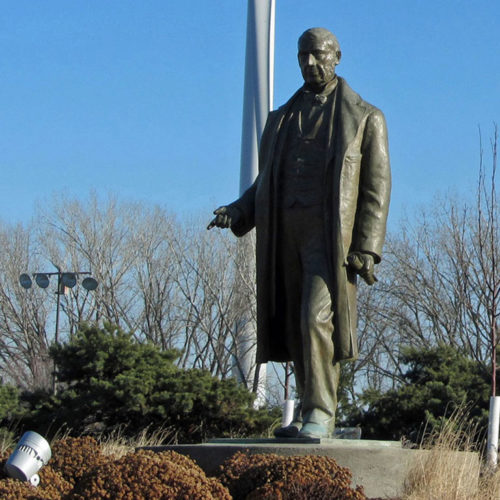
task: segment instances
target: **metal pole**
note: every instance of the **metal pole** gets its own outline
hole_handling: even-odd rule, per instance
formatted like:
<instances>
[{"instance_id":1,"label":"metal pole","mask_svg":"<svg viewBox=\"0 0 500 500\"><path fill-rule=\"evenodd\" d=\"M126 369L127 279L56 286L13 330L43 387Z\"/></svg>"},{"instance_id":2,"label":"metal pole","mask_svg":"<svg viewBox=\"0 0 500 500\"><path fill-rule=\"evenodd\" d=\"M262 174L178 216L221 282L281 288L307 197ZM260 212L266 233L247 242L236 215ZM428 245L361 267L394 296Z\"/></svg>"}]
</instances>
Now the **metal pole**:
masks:
<instances>
[{"instance_id":1,"label":"metal pole","mask_svg":"<svg viewBox=\"0 0 500 500\"><path fill-rule=\"evenodd\" d=\"M60 296L62 292L61 293L62 280L61 282L62 277L62 273L58 273L58 280L56 293L57 297L56 306L56 312L55 333L55 343L59 345L59 323L60 303Z\"/></svg>"},{"instance_id":2,"label":"metal pole","mask_svg":"<svg viewBox=\"0 0 500 500\"><path fill-rule=\"evenodd\" d=\"M494 396L490 397L489 414L489 420L487 441L486 458L487 465L492 469L496 468L498 461L498 445L499 435L500 413L500 396Z\"/></svg>"},{"instance_id":3,"label":"metal pole","mask_svg":"<svg viewBox=\"0 0 500 500\"><path fill-rule=\"evenodd\" d=\"M61 290L61 286L64 290L64 286L62 284L62 272L57 273L58 278L56 294L57 295L56 304L56 310L55 333L55 344L59 346L59 324L60 304L60 300ZM57 393L57 385L56 368L55 359L53 362L53 394L56 395Z\"/></svg>"},{"instance_id":4,"label":"metal pole","mask_svg":"<svg viewBox=\"0 0 500 500\"><path fill-rule=\"evenodd\" d=\"M258 147L268 114L272 108L274 77L274 36L275 14L275 0L249 0L247 14L247 31L245 65L244 101L243 112L240 181L240 196L252 184L258 173Z\"/></svg>"},{"instance_id":5,"label":"metal pole","mask_svg":"<svg viewBox=\"0 0 500 500\"><path fill-rule=\"evenodd\" d=\"M290 387L291 367L291 362L286 362L285 367L285 378L284 397L285 401L289 399L290 399Z\"/></svg>"},{"instance_id":6,"label":"metal pole","mask_svg":"<svg viewBox=\"0 0 500 500\"><path fill-rule=\"evenodd\" d=\"M273 90L275 0L249 0L247 12L247 29L245 67L244 100L243 111L240 174L240 195L244 193L254 181L258 173L258 150L260 140L268 114L272 107ZM262 406L265 401L265 386L266 368L263 364L256 370L255 358L256 354L256 337L255 326L250 318L243 315L238 323L244 327L240 328L239 336L236 340L237 374L242 372L243 377L246 382L253 381L256 394L255 406ZM249 256L254 254L253 250L240 252L242 256ZM248 241L245 237L240 244L248 246Z\"/></svg>"}]
</instances>

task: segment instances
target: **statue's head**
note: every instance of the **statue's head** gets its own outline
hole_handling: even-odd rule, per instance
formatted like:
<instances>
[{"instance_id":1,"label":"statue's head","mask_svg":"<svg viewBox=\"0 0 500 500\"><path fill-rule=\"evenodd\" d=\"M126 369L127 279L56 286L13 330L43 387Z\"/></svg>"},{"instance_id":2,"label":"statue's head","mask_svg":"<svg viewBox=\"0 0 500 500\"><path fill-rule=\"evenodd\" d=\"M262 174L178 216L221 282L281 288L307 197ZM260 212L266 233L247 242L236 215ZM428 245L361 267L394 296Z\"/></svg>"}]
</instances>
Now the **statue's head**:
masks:
<instances>
[{"instance_id":1,"label":"statue's head","mask_svg":"<svg viewBox=\"0 0 500 500\"><path fill-rule=\"evenodd\" d=\"M305 31L298 40L298 60L305 83L314 90L320 90L335 77L335 67L340 62L341 56L340 46L335 35L328 30L323 28L312 28Z\"/></svg>"}]
</instances>

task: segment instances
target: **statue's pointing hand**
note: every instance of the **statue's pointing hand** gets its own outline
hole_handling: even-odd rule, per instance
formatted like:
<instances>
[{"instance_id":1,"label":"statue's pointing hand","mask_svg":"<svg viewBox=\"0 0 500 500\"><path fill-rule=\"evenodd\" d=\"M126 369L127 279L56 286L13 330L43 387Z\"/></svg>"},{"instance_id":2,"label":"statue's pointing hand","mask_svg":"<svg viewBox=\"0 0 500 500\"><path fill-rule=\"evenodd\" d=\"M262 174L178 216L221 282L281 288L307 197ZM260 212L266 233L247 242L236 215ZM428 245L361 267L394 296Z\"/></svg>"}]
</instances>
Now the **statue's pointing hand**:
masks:
<instances>
[{"instance_id":1,"label":"statue's pointing hand","mask_svg":"<svg viewBox=\"0 0 500 500\"><path fill-rule=\"evenodd\" d=\"M362 277L365 282L369 285L373 285L377 280L376 276L374 274L374 259L372 255L366 253L358 252L352 252L348 254L347 259L349 265L358 275Z\"/></svg>"},{"instance_id":2,"label":"statue's pointing hand","mask_svg":"<svg viewBox=\"0 0 500 500\"><path fill-rule=\"evenodd\" d=\"M240 211L234 207L228 206L222 206L213 211L215 218L208 224L207 229L209 230L215 227L224 228L228 228L234 225L239 221L240 217Z\"/></svg>"}]
</instances>

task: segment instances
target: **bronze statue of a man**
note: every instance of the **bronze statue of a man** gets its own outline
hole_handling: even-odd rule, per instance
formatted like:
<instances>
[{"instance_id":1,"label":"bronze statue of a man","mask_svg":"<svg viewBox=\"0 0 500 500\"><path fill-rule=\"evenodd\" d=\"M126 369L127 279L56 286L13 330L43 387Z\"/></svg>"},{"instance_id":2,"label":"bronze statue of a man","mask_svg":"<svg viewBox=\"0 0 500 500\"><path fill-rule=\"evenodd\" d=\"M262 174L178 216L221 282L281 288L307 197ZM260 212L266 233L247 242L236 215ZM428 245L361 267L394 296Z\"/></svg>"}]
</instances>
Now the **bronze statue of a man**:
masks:
<instances>
[{"instance_id":1,"label":"bronze statue of a man","mask_svg":"<svg viewBox=\"0 0 500 500\"><path fill-rule=\"evenodd\" d=\"M357 358L356 313L356 287L358 274L369 284L374 284L374 265L380 262L385 235L391 185L386 124L382 112L362 99L334 72L342 54L336 37L325 28L312 28L303 33L298 42L298 60L305 84L283 106L269 114L260 144L259 174L252 186L236 201L214 211L215 217L207 227L229 227L237 237L256 227L257 299L257 362L292 360L300 404L291 425L276 431L277 437L330 437L334 429L339 375L339 361Z\"/></svg>"}]
</instances>

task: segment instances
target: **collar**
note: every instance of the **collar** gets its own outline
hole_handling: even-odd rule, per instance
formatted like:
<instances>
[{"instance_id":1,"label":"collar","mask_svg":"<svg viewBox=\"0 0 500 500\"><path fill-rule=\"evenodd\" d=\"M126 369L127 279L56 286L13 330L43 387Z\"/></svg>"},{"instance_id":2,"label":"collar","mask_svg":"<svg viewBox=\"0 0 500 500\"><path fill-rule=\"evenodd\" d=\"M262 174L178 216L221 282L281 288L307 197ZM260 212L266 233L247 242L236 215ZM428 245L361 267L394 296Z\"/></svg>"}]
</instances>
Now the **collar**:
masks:
<instances>
[{"instance_id":1,"label":"collar","mask_svg":"<svg viewBox=\"0 0 500 500\"><path fill-rule=\"evenodd\" d=\"M329 83L328 82L325 86L321 91L322 92L317 93L312 90L308 88L306 84L302 87L302 92L305 94L312 94L316 100L322 101L326 101L326 98L335 90L338 83L338 79L336 75Z\"/></svg>"}]
</instances>

